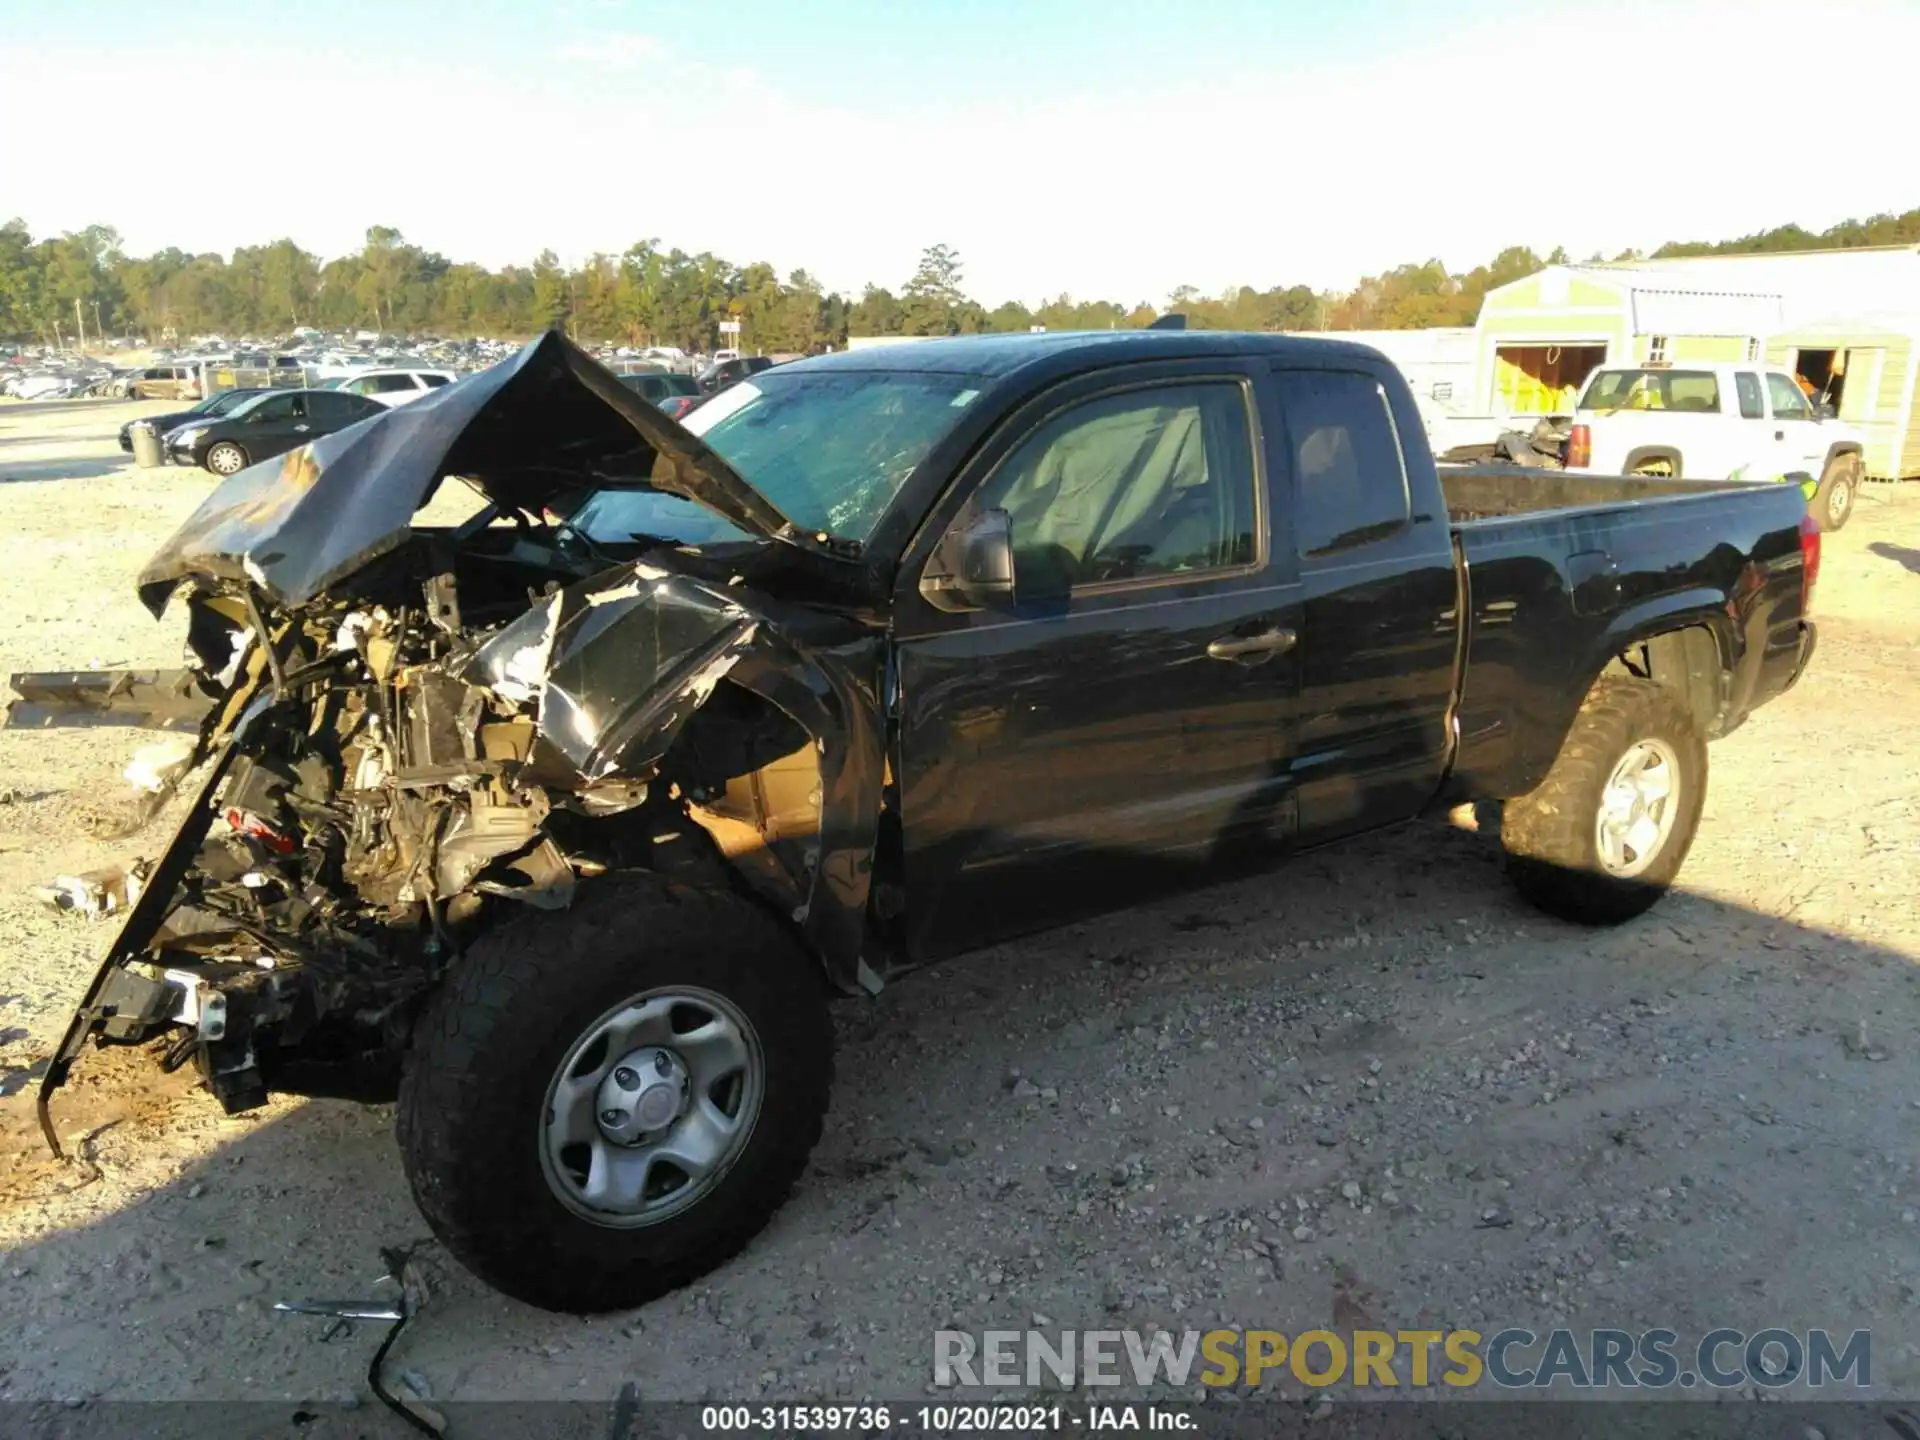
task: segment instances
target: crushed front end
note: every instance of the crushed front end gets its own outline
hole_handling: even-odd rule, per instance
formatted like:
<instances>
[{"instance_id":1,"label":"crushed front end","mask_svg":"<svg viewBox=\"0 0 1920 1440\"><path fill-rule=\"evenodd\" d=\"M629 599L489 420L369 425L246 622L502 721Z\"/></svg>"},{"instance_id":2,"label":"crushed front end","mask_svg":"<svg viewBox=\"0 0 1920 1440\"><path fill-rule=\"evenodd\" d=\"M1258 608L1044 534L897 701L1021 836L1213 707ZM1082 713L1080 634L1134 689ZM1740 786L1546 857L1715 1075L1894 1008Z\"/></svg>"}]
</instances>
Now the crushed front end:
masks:
<instances>
[{"instance_id":1,"label":"crushed front end","mask_svg":"<svg viewBox=\"0 0 1920 1440\"><path fill-rule=\"evenodd\" d=\"M59 1151L48 1105L88 1043L156 1046L167 1069L193 1064L229 1113L261 1105L272 1091L378 1100L391 1094L417 1013L449 967L483 930L518 912L568 907L578 887L614 870L658 870L751 891L798 931L844 989L862 982L869 863L882 784L877 633L850 610L783 604L745 580L780 575L798 552L781 544L771 566L737 555L724 567L653 544L624 559L575 542L529 484L478 486L487 506L459 528L432 532L408 526L467 432L512 407L483 399L449 421L430 407L461 392L452 386L392 417L411 427L385 446L316 447L228 480L142 576L150 607L185 599L189 668L132 686L104 677L17 676L14 722L182 724L203 708L192 752L171 782L199 784L184 820L144 881L47 1071L40 1098L41 1129Z\"/></svg>"}]
</instances>

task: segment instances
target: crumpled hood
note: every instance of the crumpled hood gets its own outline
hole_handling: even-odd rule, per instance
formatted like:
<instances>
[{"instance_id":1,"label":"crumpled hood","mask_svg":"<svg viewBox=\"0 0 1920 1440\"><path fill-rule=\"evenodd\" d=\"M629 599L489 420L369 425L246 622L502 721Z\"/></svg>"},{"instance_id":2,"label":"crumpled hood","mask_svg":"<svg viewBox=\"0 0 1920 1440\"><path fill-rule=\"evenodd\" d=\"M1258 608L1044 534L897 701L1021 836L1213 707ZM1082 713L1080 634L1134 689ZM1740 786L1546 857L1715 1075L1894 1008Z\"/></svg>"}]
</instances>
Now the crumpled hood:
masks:
<instances>
[{"instance_id":1,"label":"crumpled hood","mask_svg":"<svg viewBox=\"0 0 1920 1440\"><path fill-rule=\"evenodd\" d=\"M251 582L279 606L303 604L407 540L412 518L446 475L467 477L502 507L533 511L583 489L625 485L680 495L705 506L748 532L810 549L815 544L700 440L628 388L558 332L548 332L507 361L234 475L218 486L142 570L138 583L142 600L157 617L179 582L191 576Z\"/></svg>"}]
</instances>

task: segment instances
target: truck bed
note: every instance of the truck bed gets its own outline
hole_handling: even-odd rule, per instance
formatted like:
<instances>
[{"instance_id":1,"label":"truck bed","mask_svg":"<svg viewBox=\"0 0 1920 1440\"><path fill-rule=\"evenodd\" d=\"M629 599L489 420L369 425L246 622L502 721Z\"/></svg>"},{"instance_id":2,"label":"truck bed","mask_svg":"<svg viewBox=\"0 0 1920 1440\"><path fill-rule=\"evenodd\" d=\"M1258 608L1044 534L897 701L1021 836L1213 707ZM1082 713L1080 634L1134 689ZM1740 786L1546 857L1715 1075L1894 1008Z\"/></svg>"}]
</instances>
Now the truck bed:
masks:
<instances>
[{"instance_id":1,"label":"truck bed","mask_svg":"<svg viewBox=\"0 0 1920 1440\"><path fill-rule=\"evenodd\" d=\"M1750 710L1790 684L1804 658L1800 526L1806 503L1796 484L1570 474L1511 466L1439 466L1466 601L1467 645L1458 715L1461 739L1456 771L1471 794L1524 794L1544 776L1591 680L1643 636L1687 628L1691 636L1671 663L1695 686L1694 707L1709 738L1736 727Z\"/></svg>"},{"instance_id":2,"label":"truck bed","mask_svg":"<svg viewBox=\"0 0 1920 1440\"><path fill-rule=\"evenodd\" d=\"M1753 489L1753 482L1632 476L1608 476L1535 469L1514 465L1462 466L1441 465L1438 469L1450 519L1457 524L1505 519L1549 511L1610 507L1664 498L1701 495L1729 489Z\"/></svg>"}]
</instances>

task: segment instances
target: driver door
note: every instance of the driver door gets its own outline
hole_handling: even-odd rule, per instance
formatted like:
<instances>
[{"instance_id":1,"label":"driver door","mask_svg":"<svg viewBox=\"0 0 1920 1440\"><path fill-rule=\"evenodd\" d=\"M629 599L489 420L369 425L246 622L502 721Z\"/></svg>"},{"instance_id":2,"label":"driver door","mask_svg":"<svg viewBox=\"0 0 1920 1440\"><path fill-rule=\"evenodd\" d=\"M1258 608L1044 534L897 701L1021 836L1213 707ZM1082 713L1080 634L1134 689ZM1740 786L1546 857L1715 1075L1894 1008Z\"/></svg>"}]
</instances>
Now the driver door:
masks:
<instances>
[{"instance_id":1,"label":"driver door","mask_svg":"<svg viewBox=\"0 0 1920 1440\"><path fill-rule=\"evenodd\" d=\"M1285 737L1297 686L1298 585L1271 539L1255 376L1219 362L1187 362L1072 382L1018 414L981 453L904 565L896 603L899 781L911 954L922 961L1137 900L1143 894L1214 875L1226 853L1287 843L1296 829ZM1012 537L1015 591L1009 600L963 613L942 613L916 590L933 545L991 509L1007 513Z\"/></svg>"},{"instance_id":2,"label":"driver door","mask_svg":"<svg viewBox=\"0 0 1920 1440\"><path fill-rule=\"evenodd\" d=\"M281 453L303 443L312 436L307 413L307 396L303 393L294 392L273 396L259 403L247 416L247 434L243 443L250 456L257 459Z\"/></svg>"},{"instance_id":3,"label":"driver door","mask_svg":"<svg viewBox=\"0 0 1920 1440\"><path fill-rule=\"evenodd\" d=\"M1778 447L1780 473L1803 471L1818 479L1824 463L1823 440L1810 403L1797 385L1785 375L1768 371L1765 380L1773 425L1773 435Z\"/></svg>"}]
</instances>

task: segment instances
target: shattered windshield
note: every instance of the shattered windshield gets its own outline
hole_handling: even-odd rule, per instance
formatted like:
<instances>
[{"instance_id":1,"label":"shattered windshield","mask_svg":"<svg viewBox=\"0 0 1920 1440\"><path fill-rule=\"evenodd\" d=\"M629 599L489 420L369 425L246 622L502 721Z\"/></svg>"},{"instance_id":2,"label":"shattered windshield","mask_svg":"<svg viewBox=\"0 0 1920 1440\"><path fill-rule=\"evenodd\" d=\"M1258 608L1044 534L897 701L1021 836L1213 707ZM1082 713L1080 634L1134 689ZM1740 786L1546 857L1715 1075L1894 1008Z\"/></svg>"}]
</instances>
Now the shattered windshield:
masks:
<instances>
[{"instance_id":1,"label":"shattered windshield","mask_svg":"<svg viewBox=\"0 0 1920 1440\"><path fill-rule=\"evenodd\" d=\"M909 475L979 393L977 377L923 373L818 371L782 374L770 370L729 388L687 416L683 423L799 528L864 542Z\"/></svg>"}]
</instances>

